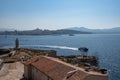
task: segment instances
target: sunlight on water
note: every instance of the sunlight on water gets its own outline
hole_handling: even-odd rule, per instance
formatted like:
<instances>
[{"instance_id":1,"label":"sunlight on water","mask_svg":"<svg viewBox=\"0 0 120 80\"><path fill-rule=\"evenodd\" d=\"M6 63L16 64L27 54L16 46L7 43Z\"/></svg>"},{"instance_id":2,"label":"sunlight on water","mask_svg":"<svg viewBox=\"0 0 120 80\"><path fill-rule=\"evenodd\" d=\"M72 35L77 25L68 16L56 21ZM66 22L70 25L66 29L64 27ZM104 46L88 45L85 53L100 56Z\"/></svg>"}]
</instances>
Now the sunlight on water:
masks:
<instances>
[{"instance_id":1,"label":"sunlight on water","mask_svg":"<svg viewBox=\"0 0 120 80\"><path fill-rule=\"evenodd\" d=\"M57 55L69 55L80 54L80 52L78 50L79 47L87 47L89 49L88 54L93 55L95 54L93 53L96 52L98 53L94 55L98 55L100 63L100 67L103 68L107 69L109 73L108 73L110 77L110 80L119 80L120 78L120 61L120 53L119 55L120 49L120 35L116 34L112 35L102 34L94 34L90 35L86 34L87 35L76 35L71 37L71 36L64 35L60 36L29 36L11 35L7 36L7 37L0 35L0 48L10 48L8 47L14 48L15 46L15 41L16 37L19 38L20 43L20 47L23 48L41 49L50 50L55 50L57 51Z\"/></svg>"}]
</instances>

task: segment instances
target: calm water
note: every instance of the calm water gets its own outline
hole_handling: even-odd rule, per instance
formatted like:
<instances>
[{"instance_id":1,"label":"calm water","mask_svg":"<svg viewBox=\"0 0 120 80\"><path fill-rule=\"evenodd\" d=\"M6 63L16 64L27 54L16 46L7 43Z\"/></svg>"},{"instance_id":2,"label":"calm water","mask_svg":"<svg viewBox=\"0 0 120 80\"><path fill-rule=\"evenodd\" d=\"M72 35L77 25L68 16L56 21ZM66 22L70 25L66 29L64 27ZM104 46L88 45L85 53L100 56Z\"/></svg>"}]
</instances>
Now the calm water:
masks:
<instances>
[{"instance_id":1,"label":"calm water","mask_svg":"<svg viewBox=\"0 0 120 80\"><path fill-rule=\"evenodd\" d=\"M24 47L38 49L51 49L56 50L58 51L58 55L66 55L75 54L79 54L79 51L76 49L79 47L85 47L89 48L89 55L95 55L99 56L100 64L101 68L105 68L108 69L108 73L110 76L110 80L120 80L120 48L120 34L110 34L112 35L106 34L81 34L83 35L67 36L69 35L55 36L22 36L14 35L8 36L10 35L4 36L5 35L0 35L0 48L7 47L14 47L15 39L18 37L20 41L20 47Z\"/></svg>"}]
</instances>

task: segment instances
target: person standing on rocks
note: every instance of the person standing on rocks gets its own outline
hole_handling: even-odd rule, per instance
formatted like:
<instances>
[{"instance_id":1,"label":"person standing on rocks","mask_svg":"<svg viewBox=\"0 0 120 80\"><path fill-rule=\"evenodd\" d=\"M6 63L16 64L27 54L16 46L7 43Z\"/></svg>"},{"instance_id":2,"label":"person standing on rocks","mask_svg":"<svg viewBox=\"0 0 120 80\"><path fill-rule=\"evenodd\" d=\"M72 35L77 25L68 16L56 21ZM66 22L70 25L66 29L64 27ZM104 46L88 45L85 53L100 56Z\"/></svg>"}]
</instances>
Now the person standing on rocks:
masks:
<instances>
[{"instance_id":1,"label":"person standing on rocks","mask_svg":"<svg viewBox=\"0 0 120 80\"><path fill-rule=\"evenodd\" d=\"M18 50L19 46L19 40L20 39L16 38L15 43L15 49Z\"/></svg>"}]
</instances>

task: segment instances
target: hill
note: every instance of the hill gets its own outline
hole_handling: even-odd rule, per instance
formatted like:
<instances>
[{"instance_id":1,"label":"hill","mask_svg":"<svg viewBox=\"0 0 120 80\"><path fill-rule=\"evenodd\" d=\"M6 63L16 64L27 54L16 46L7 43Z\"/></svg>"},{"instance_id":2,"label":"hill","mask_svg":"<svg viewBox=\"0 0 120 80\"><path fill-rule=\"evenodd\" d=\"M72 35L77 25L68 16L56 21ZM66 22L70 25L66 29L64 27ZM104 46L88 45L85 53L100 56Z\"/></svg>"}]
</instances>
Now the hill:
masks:
<instances>
[{"instance_id":1,"label":"hill","mask_svg":"<svg viewBox=\"0 0 120 80\"><path fill-rule=\"evenodd\" d=\"M120 27L118 27L107 29L90 29L83 27L70 27L72 28L67 28L67 29L80 31L90 32L95 33L101 33L99 34L105 33L109 34L116 33L120 33Z\"/></svg>"},{"instance_id":2,"label":"hill","mask_svg":"<svg viewBox=\"0 0 120 80\"><path fill-rule=\"evenodd\" d=\"M72 30L65 29L57 30L43 30L36 28L38 29L32 30L18 31L17 30L11 31L4 31L0 32L0 35L57 35L70 34L91 34L91 32L80 31Z\"/></svg>"}]
</instances>

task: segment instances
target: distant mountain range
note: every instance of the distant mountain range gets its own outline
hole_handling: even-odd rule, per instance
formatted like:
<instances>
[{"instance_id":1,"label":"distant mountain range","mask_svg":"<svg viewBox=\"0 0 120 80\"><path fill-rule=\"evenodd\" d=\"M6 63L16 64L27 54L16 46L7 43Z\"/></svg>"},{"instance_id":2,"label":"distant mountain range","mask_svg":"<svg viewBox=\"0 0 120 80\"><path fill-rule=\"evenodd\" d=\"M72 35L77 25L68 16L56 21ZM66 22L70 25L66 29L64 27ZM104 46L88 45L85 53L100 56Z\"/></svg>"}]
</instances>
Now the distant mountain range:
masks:
<instances>
[{"instance_id":1,"label":"distant mountain range","mask_svg":"<svg viewBox=\"0 0 120 80\"><path fill-rule=\"evenodd\" d=\"M94 33L98 33L102 34L103 32L103 34L106 33L110 34L115 33L120 33L120 27L118 27L107 29L90 29L83 27L73 27L69 28L66 28L70 30L82 31Z\"/></svg>"},{"instance_id":2,"label":"distant mountain range","mask_svg":"<svg viewBox=\"0 0 120 80\"><path fill-rule=\"evenodd\" d=\"M17 30L11 31L2 31L1 30L0 35L57 35L70 34L91 34L91 32L80 31L74 30L63 29L59 30L48 30L34 29L36 30L32 30L18 31Z\"/></svg>"},{"instance_id":3,"label":"distant mountain range","mask_svg":"<svg viewBox=\"0 0 120 80\"><path fill-rule=\"evenodd\" d=\"M9 29L11 28L7 29L3 29L5 28L1 29L0 27L0 35L57 35L70 34L68 35L77 34L120 34L120 27L113 28L109 29L90 29L83 27L72 27L70 28L58 30L43 30L36 28L38 29L30 30L18 31L14 29Z\"/></svg>"}]
</instances>

